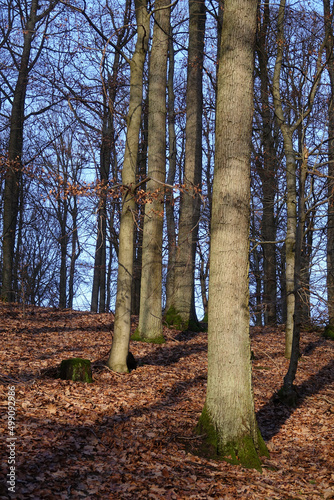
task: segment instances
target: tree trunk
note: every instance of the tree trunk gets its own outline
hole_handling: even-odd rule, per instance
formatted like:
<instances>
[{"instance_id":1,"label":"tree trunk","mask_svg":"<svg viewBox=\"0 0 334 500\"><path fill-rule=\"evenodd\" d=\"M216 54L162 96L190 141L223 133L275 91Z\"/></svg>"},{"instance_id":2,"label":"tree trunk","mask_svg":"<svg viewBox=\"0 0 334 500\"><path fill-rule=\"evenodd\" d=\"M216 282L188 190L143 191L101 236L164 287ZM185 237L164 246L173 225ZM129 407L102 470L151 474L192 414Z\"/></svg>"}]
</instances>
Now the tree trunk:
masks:
<instances>
[{"instance_id":1,"label":"tree trunk","mask_svg":"<svg viewBox=\"0 0 334 500\"><path fill-rule=\"evenodd\" d=\"M216 120L216 149L212 215L209 295L208 378L206 401L198 426L198 432L207 434L208 449L212 456L218 456L248 467L261 468L259 456L268 453L256 422L251 376L249 325L249 285L248 280L249 256L250 166L253 102L253 77L257 0L225 0L222 35L221 56L219 63Z\"/></svg>"},{"instance_id":2,"label":"tree trunk","mask_svg":"<svg viewBox=\"0 0 334 500\"><path fill-rule=\"evenodd\" d=\"M106 229L107 207L107 185L109 177L112 146L114 132L111 111L107 102L107 96L104 96L104 105L106 112L103 120L102 133L102 140L100 156L100 180L98 217L97 226L98 224L94 269L91 309L92 312L97 312L98 309L100 313L105 312L106 274L106 249L107 233ZM109 98L114 100L116 96L116 90L111 88L113 95Z\"/></svg>"},{"instance_id":3,"label":"tree trunk","mask_svg":"<svg viewBox=\"0 0 334 500\"><path fill-rule=\"evenodd\" d=\"M287 221L285 245L285 275L286 297L286 308L287 312L285 338L285 357L289 359L291 354L293 336L295 305L295 255L297 220L297 203L296 180L296 162L293 144L293 133L296 127L291 127L287 125L284 117L280 92L280 78L283 59L284 31L284 22L285 0L281 0L278 15L277 40L277 54L273 79L273 93L275 109L283 137L286 162L287 206Z\"/></svg>"},{"instance_id":4,"label":"tree trunk","mask_svg":"<svg viewBox=\"0 0 334 500\"><path fill-rule=\"evenodd\" d=\"M59 293L59 308L62 309L66 308L67 282L67 251L68 243L67 224L67 220L68 204L67 199L63 200L61 195L62 186L58 186L61 188L58 194L57 205L58 203L58 218L60 225L60 256L61 260L60 265ZM67 176L65 172L63 183L63 187L67 185Z\"/></svg>"},{"instance_id":5,"label":"tree trunk","mask_svg":"<svg viewBox=\"0 0 334 500\"><path fill-rule=\"evenodd\" d=\"M127 138L122 173L122 181L124 188L120 226L119 243L119 258L115 317L113 341L110 355L108 361L108 367L117 372L128 372L127 359L129 348L131 325L131 294L133 267L133 251L134 235L133 228L134 220L135 202L133 189L136 181L136 165L138 154L138 146L141 121L144 64L147 50L150 31L150 16L147 10L147 0L135 0L137 31L137 38L135 50L130 65L130 97L127 124Z\"/></svg>"},{"instance_id":6,"label":"tree trunk","mask_svg":"<svg viewBox=\"0 0 334 500\"><path fill-rule=\"evenodd\" d=\"M168 127L169 149L169 166L167 180L169 186L174 185L176 172L176 162L177 156L175 122L175 112L174 107L175 103L174 86L174 58L173 35L172 30L170 30L169 47L168 53L169 61L167 86L168 90ZM167 312L172 305L174 290L175 274L176 232L176 228L174 210L174 201L172 189L167 186L165 199L166 213L167 236L168 258L166 285L166 302L165 311Z\"/></svg>"},{"instance_id":7,"label":"tree trunk","mask_svg":"<svg viewBox=\"0 0 334 500\"><path fill-rule=\"evenodd\" d=\"M132 303L131 310L133 315L139 315L140 307L140 291L141 281L142 259L143 228L144 222L144 205L140 199L136 204L136 223L134 227L134 263L132 287ZM147 176L147 159L148 137L148 99L146 96L142 111L142 122L141 133L140 150L138 156L138 169L137 173L139 182L143 182ZM141 189L145 191L146 186L145 182L141 185Z\"/></svg>"},{"instance_id":8,"label":"tree trunk","mask_svg":"<svg viewBox=\"0 0 334 500\"><path fill-rule=\"evenodd\" d=\"M162 287L162 248L164 191L162 186L165 182L166 166L166 86L168 46L170 15L169 0L159 0L155 5L155 21L149 71L149 101L148 134L148 180L146 190L150 199L145 208L143 239L142 266L139 324L137 334L140 339L156 342L162 342L162 305L161 301Z\"/></svg>"},{"instance_id":9,"label":"tree trunk","mask_svg":"<svg viewBox=\"0 0 334 500\"><path fill-rule=\"evenodd\" d=\"M32 0L29 17L23 30L24 42L17 80L15 88L10 123L10 130L8 154L8 164L5 179L3 220L3 258L2 281L2 289L1 294L3 299L10 301L14 301L14 295L12 287L13 275L13 264L15 241L19 196L19 190L21 174L21 161L23 145L24 110L29 71L29 62L32 42L37 19L38 0Z\"/></svg>"},{"instance_id":10,"label":"tree trunk","mask_svg":"<svg viewBox=\"0 0 334 500\"><path fill-rule=\"evenodd\" d=\"M274 118L272 114L269 100L270 84L269 86L268 65L267 40L269 24L269 2L265 2L263 18L258 32L257 41L257 52L259 64L259 74L261 89L261 111L263 134L263 154L262 163L257 161L257 169L261 180L262 188L262 201L263 207L262 224L263 258L263 287L264 321L264 325L274 325L277 321L277 294L276 271L276 250L275 243L276 237L275 198L277 190L276 171L276 156L275 145L273 136L274 124Z\"/></svg>"},{"instance_id":11,"label":"tree trunk","mask_svg":"<svg viewBox=\"0 0 334 500\"><path fill-rule=\"evenodd\" d=\"M75 265L76 261L80 254L80 248L78 235L77 220L77 216L78 212L76 195L73 199L73 204L74 204L72 209L70 209L71 213L72 220L71 249L71 257L70 264L69 277L68 307L73 309L74 289Z\"/></svg>"},{"instance_id":12,"label":"tree trunk","mask_svg":"<svg viewBox=\"0 0 334 500\"><path fill-rule=\"evenodd\" d=\"M301 298L301 257L303 241L303 237L306 218L305 201L305 186L307 174L307 163L308 153L305 147L302 154L302 160L300 178L300 187L298 201L298 213L299 217L296 238L296 255L295 268L294 291L296 305L294 317L293 334L289 367L282 387L278 395L290 406L295 406L297 396L295 388L293 384L297 372L298 362L300 354L300 350L299 346L302 315Z\"/></svg>"},{"instance_id":13,"label":"tree trunk","mask_svg":"<svg viewBox=\"0 0 334 500\"><path fill-rule=\"evenodd\" d=\"M176 255L174 293L173 306L182 319L184 329L198 326L194 302L194 274L196 249L200 208L200 197L196 190L201 187L202 165L202 108L203 104L202 83L205 25L205 7L204 0L189 0L189 41L187 75L186 116L186 132L185 165L183 184L185 190L181 194L179 228Z\"/></svg>"},{"instance_id":14,"label":"tree trunk","mask_svg":"<svg viewBox=\"0 0 334 500\"><path fill-rule=\"evenodd\" d=\"M334 55L333 51L334 47L333 30L332 26L333 12L331 13L329 0L323 0L324 8L325 27L327 38L326 52L327 56L327 67L330 79L331 91L331 98L328 107L328 189L328 216L327 239L327 276L328 324L330 329L334 330Z\"/></svg>"},{"instance_id":15,"label":"tree trunk","mask_svg":"<svg viewBox=\"0 0 334 500\"><path fill-rule=\"evenodd\" d=\"M283 136L285 159L286 157L287 211L287 224L285 245L286 253L286 300L287 316L286 323L285 356L290 359L292 347L294 326L295 302L295 257L297 222L297 200L296 177L297 170L295 154L293 146L293 134L303 123L311 111L323 68L322 59L322 54L326 43L322 44L318 52L316 67L316 71L312 78L313 83L307 99L307 107L300 114L296 116L294 123L290 123L291 117L286 118L284 114L280 86L280 81L284 50L284 20L286 0L281 0L278 13L277 24L277 53L274 71L272 89L276 116Z\"/></svg>"}]
</instances>

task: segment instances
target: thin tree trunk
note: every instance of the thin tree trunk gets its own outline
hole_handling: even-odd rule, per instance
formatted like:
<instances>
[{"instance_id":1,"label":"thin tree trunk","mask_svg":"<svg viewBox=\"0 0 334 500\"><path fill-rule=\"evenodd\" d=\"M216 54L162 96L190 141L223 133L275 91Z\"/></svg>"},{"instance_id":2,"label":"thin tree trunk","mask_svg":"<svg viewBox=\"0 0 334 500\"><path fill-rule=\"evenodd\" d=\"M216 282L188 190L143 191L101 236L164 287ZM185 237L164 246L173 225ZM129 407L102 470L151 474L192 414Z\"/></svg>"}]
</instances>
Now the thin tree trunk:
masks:
<instances>
[{"instance_id":1,"label":"thin tree trunk","mask_svg":"<svg viewBox=\"0 0 334 500\"><path fill-rule=\"evenodd\" d=\"M285 356L289 359L291 355L293 333L295 306L295 288L294 284L295 264L295 253L297 222L297 213L296 202L297 198L296 185L296 162L293 144L293 133L296 127L290 127L286 124L283 112L280 90L280 78L283 59L284 31L284 20L285 0L281 0L278 16L277 41L277 55L274 72L273 83L273 93L275 109L283 137L286 162L287 206L287 223L285 245L285 258L286 302L287 312L285 338Z\"/></svg>"},{"instance_id":2,"label":"thin tree trunk","mask_svg":"<svg viewBox=\"0 0 334 500\"><path fill-rule=\"evenodd\" d=\"M57 201L58 205L58 218L60 225L60 260L61 258L60 267L59 292L59 305L60 309L66 308L67 275L67 249L68 245L67 224L67 213L68 209L67 200L63 200L61 194L62 186L59 186L60 190L58 193L58 197ZM63 183L63 186L67 186L67 176L65 172Z\"/></svg>"},{"instance_id":3,"label":"thin tree trunk","mask_svg":"<svg viewBox=\"0 0 334 500\"><path fill-rule=\"evenodd\" d=\"M119 239L119 260L117 286L116 307L113 339L111 351L108 361L108 367L117 372L128 372L127 359L129 348L131 325L131 294L133 267L133 254L134 234L133 229L135 205L134 190L136 179L136 165L138 154L138 147L141 119L144 66L150 31L150 16L147 10L147 0L135 0L135 4L137 28L137 38L135 50L130 65L130 98L127 125L126 145L122 173L122 181L124 188Z\"/></svg>"},{"instance_id":4,"label":"thin tree trunk","mask_svg":"<svg viewBox=\"0 0 334 500\"><path fill-rule=\"evenodd\" d=\"M303 110L303 113L297 116L293 124L288 124L284 115L280 87L280 78L283 61L284 41L284 21L286 0L281 0L278 13L277 26L277 53L274 71L272 88L275 110L278 122L283 136L284 150L286 161L287 207L287 224L285 245L286 253L286 302L287 312L285 342L285 355L288 360L291 356L293 338L295 306L295 258L296 242L297 220L297 200L296 177L297 170L295 154L293 144L293 134L303 122L310 113L313 105L315 95L323 68L322 61L322 56L325 45L325 41L321 46L317 56L316 72L313 78L313 83L307 101L307 108Z\"/></svg>"},{"instance_id":5,"label":"thin tree trunk","mask_svg":"<svg viewBox=\"0 0 334 500\"><path fill-rule=\"evenodd\" d=\"M333 51L334 47L334 41L332 24L333 14L330 9L330 0L323 0L324 9L325 27L327 38L326 52L327 56L327 68L330 78L331 92L331 96L328 107L328 189L328 216L327 239L327 273L328 317L328 325L334 332L334 55Z\"/></svg>"},{"instance_id":6,"label":"thin tree trunk","mask_svg":"<svg viewBox=\"0 0 334 500\"><path fill-rule=\"evenodd\" d=\"M144 206L140 200L136 204L136 223L134 227L134 263L132 287L132 305L131 309L133 315L139 315L140 307L140 293L141 281L142 259L143 230L144 220ZM140 182L144 181L147 176L147 159L148 137L148 98L146 97L143 107L142 114L141 139L140 150L138 156L138 181ZM145 191L146 187L145 183L141 184L141 189Z\"/></svg>"},{"instance_id":7,"label":"thin tree trunk","mask_svg":"<svg viewBox=\"0 0 334 500\"><path fill-rule=\"evenodd\" d=\"M169 147L169 166L167 180L169 186L174 185L176 173L176 157L177 153L176 142L175 119L175 114L174 105L175 101L174 88L174 58L173 35L171 28L170 32L168 56L169 56L168 79L167 83L168 93L168 125ZM167 187L165 200L166 212L167 234L168 259L166 285L166 302L165 311L169 310L172 304L174 291L175 274L176 228L174 210L174 201L172 189Z\"/></svg>"},{"instance_id":8,"label":"thin tree trunk","mask_svg":"<svg viewBox=\"0 0 334 500\"><path fill-rule=\"evenodd\" d=\"M184 191L181 195L179 227L176 255L174 293L173 307L181 318L184 329L197 327L197 319L194 302L194 276L196 249L200 211L200 203L201 199L196 190L200 188L202 172L202 110L203 104L202 83L205 24L205 7L204 0L189 0L189 41L187 75L186 120L185 168L183 181Z\"/></svg>"},{"instance_id":9,"label":"thin tree trunk","mask_svg":"<svg viewBox=\"0 0 334 500\"><path fill-rule=\"evenodd\" d=\"M257 52L259 64L259 76L261 84L261 112L263 132L263 163L257 162L257 168L262 184L262 199L263 207L262 224L263 256L263 287L264 321L265 325L271 325L276 323L277 319L277 294L276 271L276 249L274 241L276 240L275 197L277 191L276 170L276 154L273 133L274 128L273 124L274 118L272 115L269 99L269 88L267 41L269 22L269 2L265 2L263 18L258 32L257 41Z\"/></svg>"},{"instance_id":10,"label":"thin tree trunk","mask_svg":"<svg viewBox=\"0 0 334 500\"><path fill-rule=\"evenodd\" d=\"M148 175L149 179L146 190L151 198L150 202L145 205L143 240L142 267L139 322L137 332L139 338L155 342L163 342L162 329L162 305L161 301L162 287L162 248L164 191L162 187L165 183L166 167L166 85L168 45L170 14L169 0L159 0L155 5L155 21L149 71L149 101L148 134Z\"/></svg>"},{"instance_id":11,"label":"thin tree trunk","mask_svg":"<svg viewBox=\"0 0 334 500\"><path fill-rule=\"evenodd\" d=\"M72 232L71 239L72 237L71 246L71 255L69 275L69 279L68 306L70 309L73 308L74 290L75 266L75 264L80 254L80 248L78 236L77 221L77 213L78 215L77 202L75 195L73 201L74 205L71 210L72 222Z\"/></svg>"},{"instance_id":12,"label":"thin tree trunk","mask_svg":"<svg viewBox=\"0 0 334 500\"><path fill-rule=\"evenodd\" d=\"M300 291L301 285L301 255L303 240L303 236L306 218L305 203L305 187L307 172L307 162L308 154L306 148L305 148L302 156L303 158L301 166L300 183L300 188L298 202L298 213L299 217L296 238L296 250L295 273L294 292L296 304L294 319L293 333L291 353L289 367L284 379L283 388L279 391L279 395L289 406L295 406L297 394L293 384L297 372L298 362L300 354L300 350L299 346L301 325L302 316L301 297Z\"/></svg>"},{"instance_id":13,"label":"thin tree trunk","mask_svg":"<svg viewBox=\"0 0 334 500\"><path fill-rule=\"evenodd\" d=\"M3 226L3 258L2 281L2 289L1 294L3 298L9 301L14 301L14 295L12 287L13 273L13 264L15 241L19 196L19 192L21 173L21 161L23 145L24 110L29 71L29 62L34 31L37 19L38 0L32 0L29 17L24 28L24 42L18 77L15 88L10 123L10 130L8 154L8 164L5 178L4 201Z\"/></svg>"}]
</instances>

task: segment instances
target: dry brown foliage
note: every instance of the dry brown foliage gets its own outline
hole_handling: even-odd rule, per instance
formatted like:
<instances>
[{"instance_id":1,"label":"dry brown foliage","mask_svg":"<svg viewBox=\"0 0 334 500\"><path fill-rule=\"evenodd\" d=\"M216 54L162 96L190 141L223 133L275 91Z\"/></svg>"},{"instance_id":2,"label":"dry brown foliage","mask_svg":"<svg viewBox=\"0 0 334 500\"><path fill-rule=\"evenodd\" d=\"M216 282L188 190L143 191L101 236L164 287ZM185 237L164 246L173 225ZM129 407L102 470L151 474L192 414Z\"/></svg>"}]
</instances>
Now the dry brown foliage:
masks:
<instances>
[{"instance_id":1,"label":"dry brown foliage","mask_svg":"<svg viewBox=\"0 0 334 500\"><path fill-rule=\"evenodd\" d=\"M139 363L137 369L126 375L119 375L108 370L105 365L112 340L113 316L109 315L28 307L24 313L19 306L0 305L1 370L1 433L4 444L8 435L7 406L8 387L15 385L16 399L16 491L12 498L49 499L61 498L120 499L323 499L334 498L334 385L334 343L313 332L303 333L301 338L302 354L296 381L300 397L299 406L293 410L282 405L274 396L280 387L288 366L284 356L284 331L280 328L253 328L252 335L254 390L258 420L270 452L270 459L265 459L262 473L199 457L192 453L197 438L193 432L204 404L206 385L207 357L207 333L183 333L165 328L166 345L159 345L131 342L131 350ZM55 379L60 361L70 357L82 357L92 360L94 384L87 384ZM6 445L1 447L1 482L0 499L8 498L6 479L8 469Z\"/></svg>"}]
</instances>

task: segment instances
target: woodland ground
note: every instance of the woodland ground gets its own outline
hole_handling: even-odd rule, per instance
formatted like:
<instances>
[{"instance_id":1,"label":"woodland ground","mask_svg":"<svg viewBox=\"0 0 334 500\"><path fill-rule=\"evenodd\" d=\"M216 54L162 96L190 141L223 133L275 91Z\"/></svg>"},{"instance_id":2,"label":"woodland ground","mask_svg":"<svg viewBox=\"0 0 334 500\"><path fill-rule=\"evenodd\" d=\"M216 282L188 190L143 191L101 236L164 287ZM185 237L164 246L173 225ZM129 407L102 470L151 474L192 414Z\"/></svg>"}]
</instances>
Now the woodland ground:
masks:
<instances>
[{"instance_id":1,"label":"woodland ground","mask_svg":"<svg viewBox=\"0 0 334 500\"><path fill-rule=\"evenodd\" d=\"M104 367L112 341L113 315L26 307L25 313L20 306L0 305L1 370L0 375L1 410L0 429L2 438L0 474L1 480L0 499L7 499L8 449L5 442L9 434L7 416L8 387L15 385L17 418L15 431L16 491L12 498L49 499L85 498L100 499L307 499L334 498L334 342L323 338L316 332L302 332L301 343L302 354L296 380L300 397L298 407L293 411L276 400L275 393L280 387L288 366L284 356L284 331L280 328L253 328L251 332L252 349L255 355L253 363L254 391L258 421L270 452L270 458L264 460L263 473L199 457L192 453L198 438L192 433L204 405L207 367L207 333L184 333L165 328L166 344L160 346L131 341L131 350L140 366L129 374L119 375ZM61 360L71 357L82 357L92 360L94 383L88 384L54 379Z\"/></svg>"}]
</instances>

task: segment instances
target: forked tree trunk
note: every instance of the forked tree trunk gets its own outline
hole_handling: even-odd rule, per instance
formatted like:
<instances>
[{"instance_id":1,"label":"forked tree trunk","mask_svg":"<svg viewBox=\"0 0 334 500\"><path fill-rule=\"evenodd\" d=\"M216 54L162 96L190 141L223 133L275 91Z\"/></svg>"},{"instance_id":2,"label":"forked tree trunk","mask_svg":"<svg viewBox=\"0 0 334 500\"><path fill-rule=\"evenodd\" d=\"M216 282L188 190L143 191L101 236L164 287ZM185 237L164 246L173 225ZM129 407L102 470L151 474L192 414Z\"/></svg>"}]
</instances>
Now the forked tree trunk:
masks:
<instances>
[{"instance_id":1,"label":"forked tree trunk","mask_svg":"<svg viewBox=\"0 0 334 500\"><path fill-rule=\"evenodd\" d=\"M166 169L166 87L168 46L170 14L169 0L159 0L155 5L155 20L149 70L149 106L148 129L148 180L146 188L150 200L145 206L142 259L142 266L139 321L137 334L140 339L155 342L160 342L164 341L162 334L162 251L164 188Z\"/></svg>"},{"instance_id":2,"label":"forked tree trunk","mask_svg":"<svg viewBox=\"0 0 334 500\"><path fill-rule=\"evenodd\" d=\"M249 290L248 281L249 255L250 165L253 101L253 77L257 0L225 0L221 47L219 64L216 118L216 148L212 214L209 295L208 366L208 381L205 405L198 426L198 432L207 434L208 449L212 456L226 457L233 462L260 469L261 465L259 456L268 453L256 423L251 375L249 327Z\"/></svg>"},{"instance_id":3,"label":"forked tree trunk","mask_svg":"<svg viewBox=\"0 0 334 500\"><path fill-rule=\"evenodd\" d=\"M150 17L147 11L147 0L135 0L137 31L137 38L135 50L130 65L130 98L127 125L127 139L122 174L122 181L124 188L119 239L119 258L116 305L113 341L110 355L108 361L108 367L117 372L128 372L127 359L129 348L131 325L131 296L133 265L133 249L134 235L133 226L134 222L135 200L133 191L136 179L136 166L138 154L139 132L140 131L143 89L143 80L144 66L150 31Z\"/></svg>"}]
</instances>

